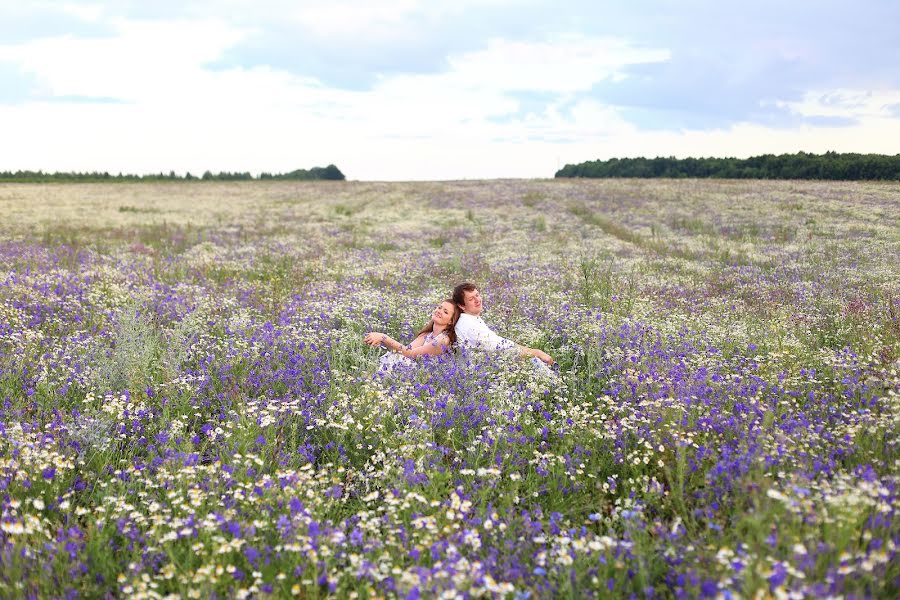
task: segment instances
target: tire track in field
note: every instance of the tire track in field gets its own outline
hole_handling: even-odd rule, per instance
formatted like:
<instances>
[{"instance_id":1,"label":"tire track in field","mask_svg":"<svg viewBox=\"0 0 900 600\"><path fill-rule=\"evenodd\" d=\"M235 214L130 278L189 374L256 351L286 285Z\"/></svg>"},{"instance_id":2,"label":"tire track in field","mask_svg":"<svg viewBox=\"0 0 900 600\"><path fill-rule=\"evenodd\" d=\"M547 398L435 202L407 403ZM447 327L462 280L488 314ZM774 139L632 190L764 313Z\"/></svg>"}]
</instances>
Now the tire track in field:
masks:
<instances>
[{"instance_id":1,"label":"tire track in field","mask_svg":"<svg viewBox=\"0 0 900 600\"><path fill-rule=\"evenodd\" d=\"M689 250L670 246L661 240L641 235L620 224L592 211L586 205L575 205L569 207L569 212L578 217L585 223L596 227L608 234L620 240L634 245L642 249L661 256L671 256L694 261L702 260L705 258L702 254Z\"/></svg>"}]
</instances>

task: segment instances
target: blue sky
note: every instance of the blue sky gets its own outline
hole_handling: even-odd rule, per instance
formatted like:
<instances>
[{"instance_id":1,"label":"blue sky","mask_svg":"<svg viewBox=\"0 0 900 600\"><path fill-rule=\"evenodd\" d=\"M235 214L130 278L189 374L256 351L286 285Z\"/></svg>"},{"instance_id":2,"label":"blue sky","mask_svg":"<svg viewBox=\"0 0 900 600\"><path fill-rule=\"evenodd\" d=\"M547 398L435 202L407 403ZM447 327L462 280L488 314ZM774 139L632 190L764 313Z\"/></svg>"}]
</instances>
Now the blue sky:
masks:
<instances>
[{"instance_id":1,"label":"blue sky","mask_svg":"<svg viewBox=\"0 0 900 600\"><path fill-rule=\"evenodd\" d=\"M278 171L335 163L352 179L444 179L551 176L561 164L619 156L745 156L806 150L900 153L900 35L900 3L887 1L743 2L680 1L582 2L431 0L301 2L293 1L16 2L0 0L0 169L93 170L135 172L227 170Z\"/></svg>"}]
</instances>

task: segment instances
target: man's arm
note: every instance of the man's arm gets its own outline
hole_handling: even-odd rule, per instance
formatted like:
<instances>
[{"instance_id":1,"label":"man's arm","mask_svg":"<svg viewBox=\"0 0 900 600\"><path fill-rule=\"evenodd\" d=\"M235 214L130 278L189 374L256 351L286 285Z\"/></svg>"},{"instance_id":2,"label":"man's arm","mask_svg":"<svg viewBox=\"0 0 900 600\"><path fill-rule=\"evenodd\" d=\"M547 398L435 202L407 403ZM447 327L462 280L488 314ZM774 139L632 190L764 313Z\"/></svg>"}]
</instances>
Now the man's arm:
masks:
<instances>
[{"instance_id":1,"label":"man's arm","mask_svg":"<svg viewBox=\"0 0 900 600\"><path fill-rule=\"evenodd\" d=\"M555 360L549 355L541 350L518 345L520 356L528 356L537 358L546 364L551 365L555 363Z\"/></svg>"},{"instance_id":2,"label":"man's arm","mask_svg":"<svg viewBox=\"0 0 900 600\"><path fill-rule=\"evenodd\" d=\"M517 349L520 356L528 356L537 358L550 366L555 363L553 358L541 350L520 345L499 335L488 327L482 320L465 320L468 322L462 322L462 327L457 327L457 335L461 341L471 343L477 346L490 351Z\"/></svg>"}]
</instances>

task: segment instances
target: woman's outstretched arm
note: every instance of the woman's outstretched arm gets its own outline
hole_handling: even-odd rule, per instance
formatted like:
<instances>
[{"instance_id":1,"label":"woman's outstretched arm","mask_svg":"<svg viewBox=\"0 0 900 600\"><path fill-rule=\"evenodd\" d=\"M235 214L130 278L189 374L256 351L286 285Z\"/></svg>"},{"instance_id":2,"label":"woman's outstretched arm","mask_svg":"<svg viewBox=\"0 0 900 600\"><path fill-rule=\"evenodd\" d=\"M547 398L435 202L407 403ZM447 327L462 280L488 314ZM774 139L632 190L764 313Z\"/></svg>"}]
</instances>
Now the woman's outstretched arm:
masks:
<instances>
[{"instance_id":1,"label":"woman's outstretched arm","mask_svg":"<svg viewBox=\"0 0 900 600\"><path fill-rule=\"evenodd\" d=\"M422 343L424 339L424 335L417 337L409 346L405 346L384 333L376 332L368 332L364 339L365 343L372 346L382 345L392 351L397 352L409 358L414 358L424 355L438 355L445 351L449 346L446 336L441 336L432 343Z\"/></svg>"}]
</instances>

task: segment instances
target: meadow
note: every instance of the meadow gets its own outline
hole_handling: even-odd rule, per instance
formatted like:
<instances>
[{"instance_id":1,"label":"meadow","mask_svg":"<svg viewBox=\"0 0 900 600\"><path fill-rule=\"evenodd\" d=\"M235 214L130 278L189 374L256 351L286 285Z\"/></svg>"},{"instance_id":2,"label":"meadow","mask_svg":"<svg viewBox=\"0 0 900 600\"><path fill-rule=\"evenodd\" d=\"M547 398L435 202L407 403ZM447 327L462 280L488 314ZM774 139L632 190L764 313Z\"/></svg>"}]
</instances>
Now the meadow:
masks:
<instances>
[{"instance_id":1,"label":"meadow","mask_svg":"<svg viewBox=\"0 0 900 600\"><path fill-rule=\"evenodd\" d=\"M900 224L900 184L882 183L695 180L556 180L412 183L286 182L0 185L0 598L268 598L646 597L693 598L897 597L900 593ZM376 371L382 351L362 344L363 333L374 329L408 341L453 284L473 280L485 295L485 319L501 334L552 354L560 368L548 377L515 357L461 351L386 374Z\"/></svg>"}]
</instances>

